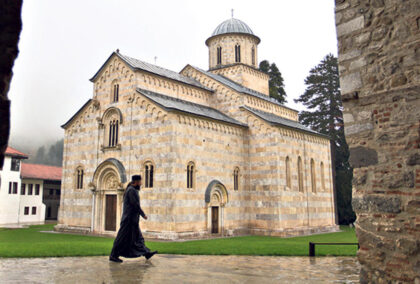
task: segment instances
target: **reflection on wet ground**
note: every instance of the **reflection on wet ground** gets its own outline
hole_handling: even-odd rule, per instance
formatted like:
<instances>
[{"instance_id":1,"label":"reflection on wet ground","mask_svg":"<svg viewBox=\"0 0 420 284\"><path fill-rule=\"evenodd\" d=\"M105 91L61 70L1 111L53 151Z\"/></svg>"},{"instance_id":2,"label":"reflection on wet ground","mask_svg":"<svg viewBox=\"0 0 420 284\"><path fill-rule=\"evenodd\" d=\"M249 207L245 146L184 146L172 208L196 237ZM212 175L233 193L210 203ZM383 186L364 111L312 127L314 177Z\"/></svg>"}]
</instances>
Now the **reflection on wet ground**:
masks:
<instances>
[{"instance_id":1,"label":"reflection on wet ground","mask_svg":"<svg viewBox=\"0 0 420 284\"><path fill-rule=\"evenodd\" d=\"M355 257L274 257L252 256L204 256L170 255L157 255L147 262L144 258L134 259L124 259L124 263L120 264L108 262L108 257L80 257L0 259L0 283L6 283L199 283L203 282L212 283L337 283L358 283L359 263Z\"/></svg>"}]
</instances>

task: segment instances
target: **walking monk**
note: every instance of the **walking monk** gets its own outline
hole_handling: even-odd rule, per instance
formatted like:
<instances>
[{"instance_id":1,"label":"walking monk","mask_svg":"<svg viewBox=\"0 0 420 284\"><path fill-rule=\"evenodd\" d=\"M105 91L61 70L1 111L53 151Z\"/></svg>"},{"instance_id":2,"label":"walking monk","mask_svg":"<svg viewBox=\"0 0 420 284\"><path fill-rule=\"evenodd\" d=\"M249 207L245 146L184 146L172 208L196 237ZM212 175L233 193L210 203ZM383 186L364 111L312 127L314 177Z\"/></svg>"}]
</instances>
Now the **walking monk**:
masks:
<instances>
[{"instance_id":1,"label":"walking monk","mask_svg":"<svg viewBox=\"0 0 420 284\"><path fill-rule=\"evenodd\" d=\"M157 251L152 252L145 246L143 237L139 225L139 218L140 214L146 221L148 218L141 208L140 203L139 193L141 181L141 176L139 175L132 176L132 181L128 186L124 195L123 206L123 212L119 230L112 249L109 259L110 261L122 263L122 260L118 257L134 258L143 256L147 259L150 259Z\"/></svg>"}]
</instances>

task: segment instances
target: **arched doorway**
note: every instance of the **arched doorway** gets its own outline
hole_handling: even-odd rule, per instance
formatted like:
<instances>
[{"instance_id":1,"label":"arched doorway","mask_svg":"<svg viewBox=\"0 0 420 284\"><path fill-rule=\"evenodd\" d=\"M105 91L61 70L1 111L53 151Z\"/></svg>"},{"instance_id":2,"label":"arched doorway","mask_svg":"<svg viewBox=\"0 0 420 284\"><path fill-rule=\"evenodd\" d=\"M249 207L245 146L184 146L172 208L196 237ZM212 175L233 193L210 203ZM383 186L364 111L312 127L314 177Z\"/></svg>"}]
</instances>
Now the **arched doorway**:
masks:
<instances>
[{"instance_id":1,"label":"arched doorway","mask_svg":"<svg viewBox=\"0 0 420 284\"><path fill-rule=\"evenodd\" d=\"M224 209L225 205L228 201L228 194L225 186L220 182L214 179L208 186L206 190L205 196L205 200L207 207L207 231L212 234L218 234L223 235L224 229Z\"/></svg>"},{"instance_id":2,"label":"arched doorway","mask_svg":"<svg viewBox=\"0 0 420 284\"><path fill-rule=\"evenodd\" d=\"M124 188L124 183L127 181L124 166L118 160L111 158L100 164L95 171L92 184L91 182L93 195L92 198L93 207L92 214L92 230L101 233L109 233L116 232L119 228L120 219L122 211L122 203Z\"/></svg>"}]
</instances>

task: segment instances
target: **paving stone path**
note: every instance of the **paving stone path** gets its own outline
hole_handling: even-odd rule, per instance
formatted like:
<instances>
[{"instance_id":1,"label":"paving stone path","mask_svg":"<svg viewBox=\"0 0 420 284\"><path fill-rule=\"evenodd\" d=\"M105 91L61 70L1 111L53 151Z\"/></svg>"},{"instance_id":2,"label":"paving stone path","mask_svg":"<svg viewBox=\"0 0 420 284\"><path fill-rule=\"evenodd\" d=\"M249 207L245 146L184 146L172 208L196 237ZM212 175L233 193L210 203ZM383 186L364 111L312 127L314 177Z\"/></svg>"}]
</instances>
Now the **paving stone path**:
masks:
<instances>
[{"instance_id":1,"label":"paving stone path","mask_svg":"<svg viewBox=\"0 0 420 284\"><path fill-rule=\"evenodd\" d=\"M172 255L157 255L147 262L144 258L138 259L125 259L123 264L110 263L107 257L81 257L0 259L0 283L7 283L142 283L259 283L358 283L360 267L355 257L273 257L251 256L194 256Z\"/></svg>"}]
</instances>

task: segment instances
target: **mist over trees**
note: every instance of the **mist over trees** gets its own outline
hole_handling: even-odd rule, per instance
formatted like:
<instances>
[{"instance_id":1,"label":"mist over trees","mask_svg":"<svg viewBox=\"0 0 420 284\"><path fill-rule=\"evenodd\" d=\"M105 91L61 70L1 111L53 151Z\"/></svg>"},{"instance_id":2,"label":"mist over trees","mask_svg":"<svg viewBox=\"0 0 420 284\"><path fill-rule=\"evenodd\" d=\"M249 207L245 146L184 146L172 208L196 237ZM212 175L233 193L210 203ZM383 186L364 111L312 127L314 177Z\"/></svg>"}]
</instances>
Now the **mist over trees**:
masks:
<instances>
[{"instance_id":1,"label":"mist over trees","mask_svg":"<svg viewBox=\"0 0 420 284\"><path fill-rule=\"evenodd\" d=\"M39 147L34 158L28 160L32 163L41 164L55 166L62 166L63 153L63 149L64 139L61 139L56 142L48 147L44 146Z\"/></svg>"},{"instance_id":2,"label":"mist over trees","mask_svg":"<svg viewBox=\"0 0 420 284\"><path fill-rule=\"evenodd\" d=\"M332 156L335 167L335 179L337 198L338 219L340 224L348 224L355 221L355 215L352 209L351 203L352 193L352 182L353 171L349 163L349 149L345 138L341 99L337 58L329 53L318 65L311 69L309 74L305 80L306 90L295 102L300 102L310 111L301 111L299 114L299 120L302 124L307 126L318 132L329 136L332 140Z\"/></svg>"}]
</instances>

